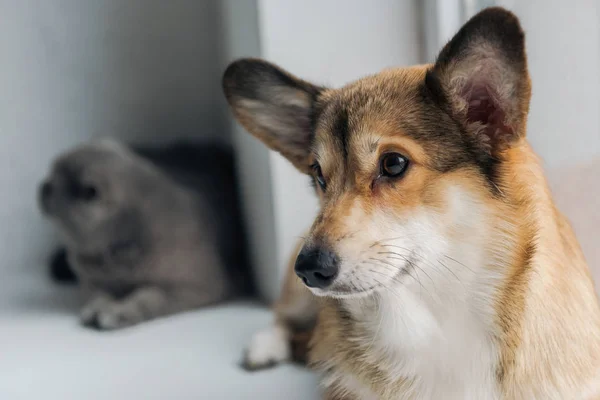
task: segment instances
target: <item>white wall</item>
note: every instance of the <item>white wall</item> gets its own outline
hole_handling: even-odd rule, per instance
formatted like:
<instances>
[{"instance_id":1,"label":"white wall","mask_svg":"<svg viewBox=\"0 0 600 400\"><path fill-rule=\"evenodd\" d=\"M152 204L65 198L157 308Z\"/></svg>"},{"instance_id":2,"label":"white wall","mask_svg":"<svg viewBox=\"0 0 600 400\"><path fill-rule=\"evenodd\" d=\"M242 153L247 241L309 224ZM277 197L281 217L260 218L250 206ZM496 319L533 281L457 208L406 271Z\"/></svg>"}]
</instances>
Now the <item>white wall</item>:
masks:
<instances>
[{"instance_id":1,"label":"white wall","mask_svg":"<svg viewBox=\"0 0 600 400\"><path fill-rule=\"evenodd\" d=\"M0 170L0 219L3 227L0 231L1 270L26 271L41 276L40 265L46 258L55 240L52 229L43 223L36 206L36 186L56 153L95 134L113 133L128 139L161 140L179 136L222 138L227 122L221 105L213 100L222 97L220 86L221 65L219 56L217 0L95 0L91 1L69 0L36 1L32 0L0 0L0 159L2 163Z\"/></svg>"},{"instance_id":2,"label":"white wall","mask_svg":"<svg viewBox=\"0 0 600 400\"><path fill-rule=\"evenodd\" d=\"M526 34L528 57L533 89L528 131L529 139L535 149L542 157L548 167L557 168L563 165L587 160L600 152L600 2L596 0L500 0L498 3L510 8L521 18Z\"/></svg>"},{"instance_id":3,"label":"white wall","mask_svg":"<svg viewBox=\"0 0 600 400\"><path fill-rule=\"evenodd\" d=\"M233 119L229 110L230 126L233 133L233 141L237 154L239 182L243 199L242 203L248 235L249 250L256 280L259 290L267 300L274 300L278 292L276 235L275 226L275 216L273 210L273 184L271 180L271 167L269 151L263 144L249 134ZM222 0L220 12L223 24L222 31L224 36L222 53L224 61L223 68L234 59L245 57L260 57L261 49L257 0Z\"/></svg>"},{"instance_id":4,"label":"white wall","mask_svg":"<svg viewBox=\"0 0 600 400\"><path fill-rule=\"evenodd\" d=\"M362 76L393 66L409 65L419 62L420 50L418 16L415 2L411 0L373 0L368 2L361 0L309 0L289 2L277 0L259 0L259 20L261 56L278 64L304 79L330 86L340 86ZM317 201L310 187L308 178L295 171L291 165L276 153L270 153L270 166L273 195L273 209L276 235L273 247L276 251L276 263L281 272L285 266L300 236L310 227L317 208ZM273 298L277 295L281 273L267 284L267 296Z\"/></svg>"},{"instance_id":5,"label":"white wall","mask_svg":"<svg viewBox=\"0 0 600 400\"><path fill-rule=\"evenodd\" d=\"M528 138L548 168L558 168L562 165L586 161L600 154L600 1L593 0L423 0L439 13L429 18L428 23L439 23L444 29L429 28L428 53L431 62L433 53L429 50L435 41L438 47L446 43L463 22L456 18L457 12L443 12L451 3L455 8L463 5L463 18L486 6L499 5L510 9L518 15L525 30L529 66L533 87L530 113L528 123Z\"/></svg>"}]
</instances>

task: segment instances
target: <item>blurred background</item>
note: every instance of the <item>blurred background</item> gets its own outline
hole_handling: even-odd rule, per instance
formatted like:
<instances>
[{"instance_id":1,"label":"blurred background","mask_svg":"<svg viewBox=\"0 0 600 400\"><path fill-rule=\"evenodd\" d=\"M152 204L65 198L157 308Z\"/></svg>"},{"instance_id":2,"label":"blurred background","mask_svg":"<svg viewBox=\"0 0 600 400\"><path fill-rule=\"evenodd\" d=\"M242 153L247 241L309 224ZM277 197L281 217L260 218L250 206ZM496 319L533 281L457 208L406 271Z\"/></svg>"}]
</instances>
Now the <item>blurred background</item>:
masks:
<instances>
[{"instance_id":1,"label":"blurred background","mask_svg":"<svg viewBox=\"0 0 600 400\"><path fill-rule=\"evenodd\" d=\"M278 155L270 152L233 122L221 92L220 79L226 65L235 58L253 56L265 58L307 80L334 87L385 68L429 62L466 19L485 6L502 5L518 14L526 31L533 90L528 136L550 172L593 162L600 154L600 2L596 0L319 0L288 1L274 0L0 0L0 158L3 163L0 173L0 399L205 398L317 398L313 376L292 366L251 376L236 368L244 347L252 332L270 321L268 310L251 304L235 304L122 333L99 334L85 331L76 324L77 299L73 290L53 286L46 276L47 257L59 242L54 229L42 219L36 204L36 188L55 155L92 137L108 134L133 143L165 143L176 138L228 144L235 151L252 261L262 298L270 302L277 297L281 273L297 240L310 225L317 205L307 180ZM592 241L583 239L584 249L592 249Z\"/></svg>"}]
</instances>

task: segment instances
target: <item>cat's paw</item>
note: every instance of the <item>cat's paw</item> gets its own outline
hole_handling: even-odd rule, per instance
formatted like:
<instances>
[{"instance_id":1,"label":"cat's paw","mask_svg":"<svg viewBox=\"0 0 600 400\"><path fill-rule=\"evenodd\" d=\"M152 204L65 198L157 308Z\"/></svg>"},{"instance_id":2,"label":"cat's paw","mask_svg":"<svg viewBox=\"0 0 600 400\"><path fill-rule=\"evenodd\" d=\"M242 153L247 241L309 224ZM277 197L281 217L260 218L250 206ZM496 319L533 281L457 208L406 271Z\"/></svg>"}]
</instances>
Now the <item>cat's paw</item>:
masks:
<instances>
[{"instance_id":1,"label":"cat's paw","mask_svg":"<svg viewBox=\"0 0 600 400\"><path fill-rule=\"evenodd\" d=\"M115 301L109 296L104 294L98 294L86 303L81 310L79 315L81 323L86 326L95 327L96 323L97 315L100 311L106 308Z\"/></svg>"},{"instance_id":2,"label":"cat's paw","mask_svg":"<svg viewBox=\"0 0 600 400\"><path fill-rule=\"evenodd\" d=\"M82 324L88 327L100 330L112 330L127 327L138 323L143 320L143 314L141 310L133 304L125 302L119 302L104 296L100 296L95 298L91 301L81 310L80 317Z\"/></svg>"},{"instance_id":3,"label":"cat's paw","mask_svg":"<svg viewBox=\"0 0 600 400\"><path fill-rule=\"evenodd\" d=\"M280 363L291 359L291 350L288 332L285 328L279 325L273 325L268 328L258 332L254 335L246 352L242 364L244 369L253 371L272 367Z\"/></svg>"}]
</instances>

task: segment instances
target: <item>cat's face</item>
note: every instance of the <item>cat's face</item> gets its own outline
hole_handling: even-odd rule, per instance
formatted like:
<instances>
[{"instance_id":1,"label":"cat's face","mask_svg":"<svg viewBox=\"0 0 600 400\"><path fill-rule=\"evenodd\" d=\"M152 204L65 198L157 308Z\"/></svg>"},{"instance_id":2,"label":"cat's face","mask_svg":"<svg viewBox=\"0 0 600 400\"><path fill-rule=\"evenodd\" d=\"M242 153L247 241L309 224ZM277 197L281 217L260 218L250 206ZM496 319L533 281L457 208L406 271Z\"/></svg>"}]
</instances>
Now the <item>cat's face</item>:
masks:
<instances>
[{"instance_id":1,"label":"cat's face","mask_svg":"<svg viewBox=\"0 0 600 400\"><path fill-rule=\"evenodd\" d=\"M53 164L48 178L40 185L39 200L42 211L60 227L68 240L76 242L100 234L103 226L110 222L126 205L132 189L128 183L132 171L129 151L114 142L101 141L79 147L60 156Z\"/></svg>"}]
</instances>

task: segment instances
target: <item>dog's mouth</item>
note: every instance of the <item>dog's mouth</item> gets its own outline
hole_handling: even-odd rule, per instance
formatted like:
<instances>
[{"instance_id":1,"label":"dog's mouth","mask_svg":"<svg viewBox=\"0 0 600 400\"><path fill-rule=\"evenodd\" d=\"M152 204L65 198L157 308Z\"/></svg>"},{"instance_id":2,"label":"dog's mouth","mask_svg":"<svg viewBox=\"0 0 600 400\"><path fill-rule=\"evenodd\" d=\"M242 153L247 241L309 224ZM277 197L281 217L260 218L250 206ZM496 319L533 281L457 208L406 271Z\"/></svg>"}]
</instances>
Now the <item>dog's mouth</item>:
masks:
<instances>
[{"instance_id":1,"label":"dog's mouth","mask_svg":"<svg viewBox=\"0 0 600 400\"><path fill-rule=\"evenodd\" d=\"M410 271L414 268L415 258L412 254L400 263L386 265L387 275L377 270L378 264L376 263L369 264L361 263L361 273L357 272L357 268L352 268L349 273L342 274L334 281L330 287L324 288L309 288L314 295L321 297L328 297L342 299L359 298L368 297L379 292L389 290L393 290L394 286L403 284L404 278L410 275Z\"/></svg>"}]
</instances>

